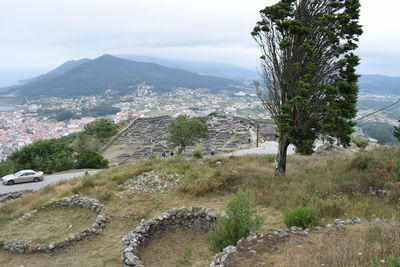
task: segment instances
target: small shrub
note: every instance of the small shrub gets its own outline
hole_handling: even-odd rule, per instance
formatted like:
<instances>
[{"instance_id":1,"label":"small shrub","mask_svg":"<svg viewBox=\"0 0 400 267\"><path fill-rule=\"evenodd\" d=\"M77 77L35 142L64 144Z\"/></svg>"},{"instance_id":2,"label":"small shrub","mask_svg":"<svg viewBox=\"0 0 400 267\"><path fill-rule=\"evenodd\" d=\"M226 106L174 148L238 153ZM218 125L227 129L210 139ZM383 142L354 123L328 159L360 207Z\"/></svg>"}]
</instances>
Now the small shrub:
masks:
<instances>
[{"instance_id":1,"label":"small shrub","mask_svg":"<svg viewBox=\"0 0 400 267\"><path fill-rule=\"evenodd\" d=\"M10 215L12 211L11 206L9 203L5 203L1 205L0 208L0 216L9 215Z\"/></svg>"},{"instance_id":2,"label":"small shrub","mask_svg":"<svg viewBox=\"0 0 400 267\"><path fill-rule=\"evenodd\" d=\"M88 151L81 154L77 156L77 160L78 160L77 164L77 168L80 169L86 168L99 169L107 168L109 162L101 155L97 153L92 151Z\"/></svg>"},{"instance_id":3,"label":"small shrub","mask_svg":"<svg viewBox=\"0 0 400 267\"><path fill-rule=\"evenodd\" d=\"M199 149L198 149L194 151L192 155L193 157L197 159L201 159L203 158L203 154L201 150Z\"/></svg>"},{"instance_id":4,"label":"small shrub","mask_svg":"<svg viewBox=\"0 0 400 267\"><path fill-rule=\"evenodd\" d=\"M367 140L361 139L353 139L352 142L359 148L363 150L364 149L368 146L369 142Z\"/></svg>"},{"instance_id":5,"label":"small shrub","mask_svg":"<svg viewBox=\"0 0 400 267\"><path fill-rule=\"evenodd\" d=\"M227 212L227 217L221 217L217 218L216 229L208 233L208 241L210 245L210 250L216 252L220 252L227 246L234 245L242 238L246 237L251 233L259 228L263 224L260 216L256 216L255 201L254 195L248 191L240 194L235 195L232 200L228 203Z\"/></svg>"},{"instance_id":6,"label":"small shrub","mask_svg":"<svg viewBox=\"0 0 400 267\"><path fill-rule=\"evenodd\" d=\"M184 266L189 266L193 263L192 262L194 255L194 249L191 247L186 247L182 255L182 257L180 261L180 264Z\"/></svg>"},{"instance_id":7,"label":"small shrub","mask_svg":"<svg viewBox=\"0 0 400 267\"><path fill-rule=\"evenodd\" d=\"M305 229L309 227L315 226L319 224L317 217L317 211L313 207L309 206L305 207L299 207L285 213L284 216L285 225L289 228L293 226L301 227L301 228Z\"/></svg>"}]
</instances>

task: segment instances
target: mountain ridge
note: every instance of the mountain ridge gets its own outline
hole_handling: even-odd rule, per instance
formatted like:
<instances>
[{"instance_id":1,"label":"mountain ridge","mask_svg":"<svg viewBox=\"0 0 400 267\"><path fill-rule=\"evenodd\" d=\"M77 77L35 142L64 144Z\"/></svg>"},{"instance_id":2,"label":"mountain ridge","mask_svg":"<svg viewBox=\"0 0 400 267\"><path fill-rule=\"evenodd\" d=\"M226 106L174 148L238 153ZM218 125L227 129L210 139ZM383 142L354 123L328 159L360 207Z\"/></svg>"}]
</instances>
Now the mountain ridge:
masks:
<instances>
[{"instance_id":1,"label":"mountain ridge","mask_svg":"<svg viewBox=\"0 0 400 267\"><path fill-rule=\"evenodd\" d=\"M29 82L23 85L14 87L12 90L17 91L22 95L30 97L51 96L58 96L63 97L87 95L96 95L101 94L110 89L120 93L126 93L132 91L132 88L142 83L155 86L157 91L167 91L177 87L186 87L194 89L205 88L214 90L232 89L232 85L237 85L238 83L232 80L224 78L197 74L184 70L169 68L154 63L136 62L106 54L93 60L77 61L70 61L65 63L49 73L34 78Z\"/></svg>"}]
</instances>

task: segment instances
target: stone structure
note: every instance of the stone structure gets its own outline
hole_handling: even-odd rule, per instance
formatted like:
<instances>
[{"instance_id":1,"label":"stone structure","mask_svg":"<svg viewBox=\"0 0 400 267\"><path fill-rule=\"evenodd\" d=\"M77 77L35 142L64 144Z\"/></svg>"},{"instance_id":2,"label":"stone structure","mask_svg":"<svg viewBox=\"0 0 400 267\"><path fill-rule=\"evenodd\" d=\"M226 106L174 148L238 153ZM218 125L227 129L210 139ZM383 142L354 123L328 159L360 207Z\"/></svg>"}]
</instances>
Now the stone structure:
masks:
<instances>
[{"instance_id":1,"label":"stone structure","mask_svg":"<svg viewBox=\"0 0 400 267\"><path fill-rule=\"evenodd\" d=\"M211 213L211 209L194 207L184 207L180 208L173 208L155 219L149 220L143 220L134 230L130 232L122 239L123 251L122 258L123 266L128 267L143 267L144 263L140 260L139 253L142 248L150 241L158 237L162 232L169 232L181 227L200 229L201 230L207 231L215 229L216 216Z\"/></svg>"},{"instance_id":2,"label":"stone structure","mask_svg":"<svg viewBox=\"0 0 400 267\"><path fill-rule=\"evenodd\" d=\"M0 248L13 253L22 253L45 252L49 252L55 249L64 247L70 243L82 240L86 236L99 234L105 226L108 219L105 215L101 215L105 211L105 207L97 200L86 197L80 197L79 195L75 195L70 198L63 198L46 203L38 209L39 211L46 208L53 207L78 207L87 209L92 211L98 213L95 221L88 229L76 234L71 234L63 240L58 242L53 242L48 245L37 244L33 245L30 241L26 243L18 240L12 241L5 240L4 238L0 237ZM32 211L24 214L19 220L32 216L37 210Z\"/></svg>"},{"instance_id":3,"label":"stone structure","mask_svg":"<svg viewBox=\"0 0 400 267\"><path fill-rule=\"evenodd\" d=\"M164 171L160 171L152 170L153 171L143 173L136 177L137 178L127 180L124 184L119 186L121 188L126 189L117 193L117 195L121 196L127 192L136 191L149 193L150 192L165 192L178 186L178 180L180 176L179 174L171 174Z\"/></svg>"},{"instance_id":4,"label":"stone structure","mask_svg":"<svg viewBox=\"0 0 400 267\"><path fill-rule=\"evenodd\" d=\"M0 203L4 203L9 201L12 200L19 198L23 196L23 193L21 192L11 192L13 193L1 194L0 195Z\"/></svg>"},{"instance_id":5,"label":"stone structure","mask_svg":"<svg viewBox=\"0 0 400 267\"><path fill-rule=\"evenodd\" d=\"M332 228L334 227L339 228L346 225L358 224L367 221L364 219L356 218L354 219L348 219L346 220L336 219L333 224L329 224L322 226L316 226L310 229L302 229L298 227L294 226L290 230L286 231L283 230L279 231L275 231L270 234L260 234L242 239L238 241L236 246L229 246L225 248L222 252L216 255L214 261L210 265L210 267L218 267L229 266L228 262L235 260L236 253L242 252L257 253L257 252L253 250L255 244L260 243L268 244L268 246L272 246L272 249L276 248L277 244L287 241L289 236L296 235L308 235L309 232L313 230L321 230L325 228ZM384 220L379 219L375 219L374 222L389 222Z\"/></svg>"},{"instance_id":6,"label":"stone structure","mask_svg":"<svg viewBox=\"0 0 400 267\"><path fill-rule=\"evenodd\" d=\"M101 151L111 164L120 164L129 161L133 161L147 158L151 155L161 155L163 151L170 150L167 140L168 135L167 130L169 124L173 118L169 116L161 116L163 117L145 118L139 118L132 122L112 139ZM209 130L209 138L202 141L199 145L205 154L214 151L220 153L225 153L234 151L255 144L256 140L257 122L253 120L245 118L221 115L208 116L207 122ZM269 124L262 124L259 129L273 127ZM190 153L196 148L192 147L187 147L187 153ZM262 142L263 138L258 141ZM274 138L270 136L268 139Z\"/></svg>"}]
</instances>

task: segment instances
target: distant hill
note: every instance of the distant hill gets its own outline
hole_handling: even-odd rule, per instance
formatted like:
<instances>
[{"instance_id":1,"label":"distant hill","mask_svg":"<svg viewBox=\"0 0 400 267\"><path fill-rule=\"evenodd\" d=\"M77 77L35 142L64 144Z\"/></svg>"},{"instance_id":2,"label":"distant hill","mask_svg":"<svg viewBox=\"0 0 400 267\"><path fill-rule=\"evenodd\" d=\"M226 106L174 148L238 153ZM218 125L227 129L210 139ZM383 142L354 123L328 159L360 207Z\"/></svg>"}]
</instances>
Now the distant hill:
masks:
<instances>
[{"instance_id":1,"label":"distant hill","mask_svg":"<svg viewBox=\"0 0 400 267\"><path fill-rule=\"evenodd\" d=\"M126 93L131 92L136 89L136 85L143 83L155 86L157 91L168 91L176 87L186 87L195 89L202 88L206 88L215 91L226 89L232 89L234 85L238 85L240 83L224 78L212 76L201 75L184 70L169 68L152 63L137 62L108 55L104 55L93 60L84 59L65 63L56 69L44 75L32 79L25 84L11 89L24 96L37 98L49 96L68 97L87 95L96 95L103 94L106 90L110 89L119 93Z\"/></svg>"},{"instance_id":2,"label":"distant hill","mask_svg":"<svg viewBox=\"0 0 400 267\"><path fill-rule=\"evenodd\" d=\"M400 77L391 77L380 75L362 75L359 80L359 85L362 93L367 93L379 95L400 95Z\"/></svg>"},{"instance_id":3,"label":"distant hill","mask_svg":"<svg viewBox=\"0 0 400 267\"><path fill-rule=\"evenodd\" d=\"M186 61L178 60L171 60L162 58L145 56L135 55L118 55L119 57L135 61L154 63L164 66L169 67L187 70L193 72L204 75L211 75L242 81L250 80L259 79L259 75L256 70L252 70L241 67L235 65L213 62Z\"/></svg>"},{"instance_id":4,"label":"distant hill","mask_svg":"<svg viewBox=\"0 0 400 267\"><path fill-rule=\"evenodd\" d=\"M55 69L47 73L30 79L22 80L19 82L25 84L33 82L38 82L47 81L60 76L76 67L80 65L92 61L89 59L84 59L67 61Z\"/></svg>"}]
</instances>

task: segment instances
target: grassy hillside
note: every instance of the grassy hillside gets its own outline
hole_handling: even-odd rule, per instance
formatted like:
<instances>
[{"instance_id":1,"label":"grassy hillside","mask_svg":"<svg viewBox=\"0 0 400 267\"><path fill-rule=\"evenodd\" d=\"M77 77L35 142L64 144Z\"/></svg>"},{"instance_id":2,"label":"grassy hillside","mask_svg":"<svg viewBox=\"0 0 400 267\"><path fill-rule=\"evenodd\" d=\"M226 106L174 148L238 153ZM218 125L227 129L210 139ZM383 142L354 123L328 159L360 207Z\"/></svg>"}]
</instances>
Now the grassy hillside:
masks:
<instances>
[{"instance_id":1,"label":"grassy hillside","mask_svg":"<svg viewBox=\"0 0 400 267\"><path fill-rule=\"evenodd\" d=\"M156 217L172 207L181 206L201 206L224 210L233 193L249 189L256 194L258 212L264 219L264 225L258 232L266 232L285 228L283 220L283 212L299 206L312 205L318 212L318 217L321 223L330 223L336 218L352 218L356 217L371 218L375 217L399 220L400 178L400 147L392 147L375 151L352 154L334 152L310 157L296 156L289 157L288 172L285 177L273 177L273 156L250 156L223 158L189 159L180 158L164 159L154 158L145 162L123 165L103 171L96 175L59 183L53 186L49 186L38 192L29 194L20 199L0 205L0 227L11 222L24 213L51 199L78 194L99 199L105 204L111 219L102 233L98 236L88 238L62 250L50 254L14 255L0 251L0 265L13 266L29 263L35 266L49 265L54 266L120 266L121 240L122 236L135 227L141 220ZM207 266L212 257L205 252L206 242L190 240L190 235L178 232L176 236L167 236L158 241L164 244L179 244L179 249L174 250L174 246L160 246L157 242L146 248L143 255L147 257L156 251L168 256L168 262L179 262L186 248L192 246L202 255L194 266ZM124 188L120 186L129 179L135 179L139 174L152 171L174 174L179 184L173 191L149 193L134 191L123 192ZM365 193L369 187L375 187L392 191L389 196L376 196Z\"/></svg>"}]
</instances>

